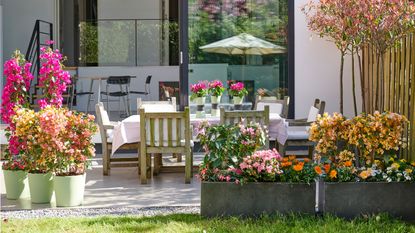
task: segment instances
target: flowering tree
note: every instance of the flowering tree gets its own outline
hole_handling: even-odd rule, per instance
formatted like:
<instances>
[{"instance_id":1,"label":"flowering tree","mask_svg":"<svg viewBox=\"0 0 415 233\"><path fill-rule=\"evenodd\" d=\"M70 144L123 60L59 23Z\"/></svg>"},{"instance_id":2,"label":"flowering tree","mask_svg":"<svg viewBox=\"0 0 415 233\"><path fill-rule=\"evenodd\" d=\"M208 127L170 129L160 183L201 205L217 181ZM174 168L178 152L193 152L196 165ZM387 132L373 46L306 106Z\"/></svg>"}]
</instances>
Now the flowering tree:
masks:
<instances>
[{"instance_id":1,"label":"flowering tree","mask_svg":"<svg viewBox=\"0 0 415 233\"><path fill-rule=\"evenodd\" d=\"M44 98L39 100L39 105L41 109L50 104L61 108L63 99L62 94L67 89L67 85L71 83L71 78L69 72L63 70L63 66L62 62L64 58L63 57L59 50L53 50L49 47L42 47L40 57L42 65L39 71L39 83L43 88L43 92ZM52 44L51 40L48 44Z\"/></svg>"},{"instance_id":2,"label":"flowering tree","mask_svg":"<svg viewBox=\"0 0 415 233\"><path fill-rule=\"evenodd\" d=\"M344 58L352 40L352 36L356 34L356 29L353 25L352 21L354 12L353 11L353 7L355 3L355 0L323 0L318 2L310 1L302 10L306 15L308 22L308 26L310 30L316 33L321 37L324 37L333 42L340 51L341 58L340 69L340 113L343 113L343 80Z\"/></svg>"},{"instance_id":3,"label":"flowering tree","mask_svg":"<svg viewBox=\"0 0 415 233\"><path fill-rule=\"evenodd\" d=\"M344 57L348 51L352 56L352 73L353 91L355 115L357 115L356 95L355 88L354 55L357 54L359 59L359 67L361 79L362 97L364 98L365 93L359 53L364 45L372 45L376 48L379 71L378 82L375 93L376 99L380 100L383 92L383 54L390 48L396 45L410 30L414 28L415 12L414 2L410 0L368 0L364 1L356 0L322 0L317 3L311 0L303 9L304 14L305 13L308 20L308 25L310 30L317 33L321 37L327 38L335 43L341 53L340 80L340 112L343 113L343 75ZM376 102L375 107L383 111L383 103Z\"/></svg>"}]
</instances>

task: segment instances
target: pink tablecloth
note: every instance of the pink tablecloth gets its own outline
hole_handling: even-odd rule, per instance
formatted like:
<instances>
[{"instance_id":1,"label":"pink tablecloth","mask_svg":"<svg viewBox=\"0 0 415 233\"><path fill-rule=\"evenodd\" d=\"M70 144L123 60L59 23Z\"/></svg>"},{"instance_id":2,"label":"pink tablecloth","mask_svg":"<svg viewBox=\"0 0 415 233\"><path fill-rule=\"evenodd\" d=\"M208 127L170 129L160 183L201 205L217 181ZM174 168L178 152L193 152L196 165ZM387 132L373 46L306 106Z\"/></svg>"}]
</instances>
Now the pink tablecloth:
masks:
<instances>
[{"instance_id":1,"label":"pink tablecloth","mask_svg":"<svg viewBox=\"0 0 415 233\"><path fill-rule=\"evenodd\" d=\"M113 133L112 150L112 154L122 145L126 143L132 143L140 141L140 115L132 115L124 120L114 127ZM270 117L269 134L270 138L276 139L279 143L284 144L288 136L287 129L288 131L288 125L283 117L282 119L278 114L272 114L271 112ZM195 114L191 114L191 118L190 121L194 128L195 129L201 121L206 120L211 124L219 124L221 118L217 117L213 117L208 114L205 118L195 118Z\"/></svg>"}]
</instances>

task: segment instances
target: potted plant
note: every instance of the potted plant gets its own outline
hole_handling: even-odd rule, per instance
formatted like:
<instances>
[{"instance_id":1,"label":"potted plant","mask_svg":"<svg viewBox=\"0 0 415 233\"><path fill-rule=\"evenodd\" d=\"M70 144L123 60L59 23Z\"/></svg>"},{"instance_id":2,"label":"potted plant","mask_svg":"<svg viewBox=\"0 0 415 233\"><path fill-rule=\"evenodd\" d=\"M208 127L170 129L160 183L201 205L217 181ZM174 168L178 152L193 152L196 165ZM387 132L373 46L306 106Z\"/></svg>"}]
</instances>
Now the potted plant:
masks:
<instances>
[{"instance_id":1,"label":"potted plant","mask_svg":"<svg viewBox=\"0 0 415 233\"><path fill-rule=\"evenodd\" d=\"M244 84L241 82L237 82L232 84L231 84L229 88L229 93L233 98L233 103L235 107L235 109L241 109L241 108L243 101L244 96L248 94L247 90L244 88Z\"/></svg>"},{"instance_id":2,"label":"potted plant","mask_svg":"<svg viewBox=\"0 0 415 233\"><path fill-rule=\"evenodd\" d=\"M218 80L215 80L209 83L209 91L208 91L211 96L212 109L211 114L213 116L217 116L219 112L218 109L218 105L221 101L221 97L225 89L222 82Z\"/></svg>"},{"instance_id":3,"label":"potted plant","mask_svg":"<svg viewBox=\"0 0 415 233\"><path fill-rule=\"evenodd\" d=\"M92 141L92 137L97 130L97 128L94 122L94 116L72 111L65 110L64 113L66 119L66 123L59 136L59 140L63 147L59 152L55 154L54 173L54 186L57 206L77 206L82 204L84 196L84 191L86 175L86 170L90 165L89 159L95 155L94 143Z\"/></svg>"},{"instance_id":4,"label":"potted plant","mask_svg":"<svg viewBox=\"0 0 415 233\"><path fill-rule=\"evenodd\" d=\"M259 100L277 100L277 94L272 91L270 91L264 88L259 88L257 91L257 95Z\"/></svg>"},{"instance_id":5,"label":"potted plant","mask_svg":"<svg viewBox=\"0 0 415 233\"><path fill-rule=\"evenodd\" d=\"M199 176L202 181L201 196L201 214L208 217L228 215L239 216L253 216L265 213L271 214L276 212L285 213L291 212L314 213L315 188L312 184L317 174L312 167L311 161L301 162L292 157L288 158L282 158L275 149L258 151L265 143L265 131L259 124L242 123L235 125L222 125L210 126L206 123L200 124L198 137L206 153L199 170Z\"/></svg>"},{"instance_id":6,"label":"potted plant","mask_svg":"<svg viewBox=\"0 0 415 233\"><path fill-rule=\"evenodd\" d=\"M319 196L319 209L326 213L334 214L343 217L351 218L369 214L376 214L384 212L396 217L411 220L415 220L415 204L412 200L415 193L414 179L415 163L410 163L405 160L396 158L396 152L403 143L401 139L403 126L407 121L405 117L395 113L386 112L382 113L376 112L372 114L363 114L348 120L336 113L332 117L326 114L318 119L310 128L310 139L317 143L316 148L317 156L321 163L323 183L320 190L324 195Z\"/></svg>"},{"instance_id":7,"label":"potted plant","mask_svg":"<svg viewBox=\"0 0 415 233\"><path fill-rule=\"evenodd\" d=\"M55 143L59 145L55 140L58 132L59 132L64 116L61 112L55 111L49 108L42 109L39 113L26 108L21 108L16 111L16 115L12 118L16 126L16 136L23 142L25 142L24 149L24 153L28 162L28 173L31 201L33 203L47 203L51 202L53 193L53 177L52 173L53 163L53 147Z\"/></svg>"},{"instance_id":8,"label":"potted plant","mask_svg":"<svg viewBox=\"0 0 415 233\"><path fill-rule=\"evenodd\" d=\"M16 135L15 130L16 126L13 122L13 118L16 114L16 110L29 105L27 91L30 86L30 82L33 78L30 72L31 64L26 61L20 51L16 50L11 59L5 62L4 67L4 76L6 77L6 81L2 95L2 104L0 110L3 122L9 125L5 130L8 145L4 156L6 160L2 165L6 190L6 197L9 199L16 199L29 197L29 192L27 176L27 165L24 152L24 144L20 138Z\"/></svg>"},{"instance_id":9,"label":"potted plant","mask_svg":"<svg viewBox=\"0 0 415 233\"><path fill-rule=\"evenodd\" d=\"M192 93L190 97L191 100L196 102L197 106L197 107L196 117L204 117L204 106L206 97L208 94L208 86L207 81L200 81L196 84L192 84L191 87L191 91Z\"/></svg>"}]
</instances>

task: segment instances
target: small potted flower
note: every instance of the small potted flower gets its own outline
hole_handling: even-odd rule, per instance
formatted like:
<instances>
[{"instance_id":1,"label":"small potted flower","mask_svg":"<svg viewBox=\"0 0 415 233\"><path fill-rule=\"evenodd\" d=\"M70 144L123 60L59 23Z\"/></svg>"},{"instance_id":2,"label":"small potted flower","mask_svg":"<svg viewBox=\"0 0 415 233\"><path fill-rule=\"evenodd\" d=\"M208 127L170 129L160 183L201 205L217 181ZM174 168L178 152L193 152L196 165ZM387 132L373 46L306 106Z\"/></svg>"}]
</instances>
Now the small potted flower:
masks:
<instances>
[{"instance_id":1,"label":"small potted flower","mask_svg":"<svg viewBox=\"0 0 415 233\"><path fill-rule=\"evenodd\" d=\"M272 91L270 91L264 88L259 88L257 91L257 95L259 100L277 100L277 98L276 94Z\"/></svg>"},{"instance_id":2,"label":"small potted flower","mask_svg":"<svg viewBox=\"0 0 415 233\"><path fill-rule=\"evenodd\" d=\"M235 105L235 109L241 109L243 101L244 96L248 94L247 90L245 88L243 83L241 82L238 82L231 84L229 88L229 93L233 98L233 104Z\"/></svg>"},{"instance_id":3,"label":"small potted flower","mask_svg":"<svg viewBox=\"0 0 415 233\"><path fill-rule=\"evenodd\" d=\"M191 100L196 102L197 108L196 117L202 117L205 115L204 112L204 106L206 97L208 94L208 83L205 79L205 81L200 81L196 84L192 84L191 87L191 91L192 93L190 97Z\"/></svg>"},{"instance_id":4,"label":"small potted flower","mask_svg":"<svg viewBox=\"0 0 415 233\"><path fill-rule=\"evenodd\" d=\"M218 80L215 80L209 83L209 93L211 96L212 109L211 114L213 116L217 116L219 112L218 111L218 104L220 103L221 99L221 97L225 89L222 82Z\"/></svg>"},{"instance_id":5,"label":"small potted flower","mask_svg":"<svg viewBox=\"0 0 415 233\"><path fill-rule=\"evenodd\" d=\"M6 77L6 81L2 95L2 103L0 111L3 122L9 125L5 130L5 134L8 142L8 145L4 156L6 160L2 165L6 189L6 197L9 199L14 199L25 198L29 196L29 192L27 174L27 167L26 158L24 153L24 142L15 134L15 125L13 122L13 118L19 108L29 106L28 95L27 91L30 87L30 82L33 78L30 72L31 63L26 62L23 55L16 49L11 59L5 62L4 67L4 76Z\"/></svg>"}]
</instances>

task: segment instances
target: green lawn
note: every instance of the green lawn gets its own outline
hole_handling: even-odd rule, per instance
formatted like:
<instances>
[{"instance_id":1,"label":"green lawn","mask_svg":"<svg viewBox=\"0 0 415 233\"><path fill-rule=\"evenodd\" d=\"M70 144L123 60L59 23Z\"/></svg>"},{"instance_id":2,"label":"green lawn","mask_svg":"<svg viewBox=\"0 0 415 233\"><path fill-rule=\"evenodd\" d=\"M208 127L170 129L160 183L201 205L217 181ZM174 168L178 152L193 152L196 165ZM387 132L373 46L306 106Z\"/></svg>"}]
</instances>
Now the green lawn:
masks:
<instances>
[{"instance_id":1,"label":"green lawn","mask_svg":"<svg viewBox=\"0 0 415 233\"><path fill-rule=\"evenodd\" d=\"M1 232L40 232L44 233L51 232L69 232L73 233L84 232L190 232L296 232L384 232L411 232L415 233L415 225L412 225L388 218L384 216L375 218L363 218L351 221L344 220L332 217L318 218L308 216L268 217L267 216L257 219L246 219L232 218L210 219L203 218L198 215L190 214L176 214L175 215L148 217L135 217L131 216L121 217L74 218L37 219L29 220L21 220L11 219L2 221Z\"/></svg>"}]
</instances>

